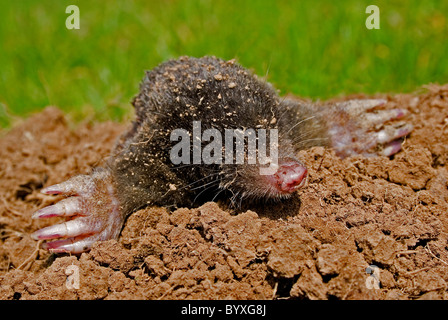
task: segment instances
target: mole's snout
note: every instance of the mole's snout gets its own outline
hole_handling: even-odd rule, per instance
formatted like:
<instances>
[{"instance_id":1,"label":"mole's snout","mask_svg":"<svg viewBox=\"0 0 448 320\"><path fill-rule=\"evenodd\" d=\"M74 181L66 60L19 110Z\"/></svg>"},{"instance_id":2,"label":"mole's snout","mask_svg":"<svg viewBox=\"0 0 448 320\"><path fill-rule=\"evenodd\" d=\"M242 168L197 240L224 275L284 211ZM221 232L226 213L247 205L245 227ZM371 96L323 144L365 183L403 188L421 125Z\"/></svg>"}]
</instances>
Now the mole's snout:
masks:
<instances>
[{"instance_id":1,"label":"mole's snout","mask_svg":"<svg viewBox=\"0 0 448 320\"><path fill-rule=\"evenodd\" d=\"M266 176L269 180L275 187L280 193L292 193L305 184L307 175L307 168L302 164L297 161L293 160L287 160L279 163L279 167L277 171L274 175Z\"/></svg>"}]
</instances>

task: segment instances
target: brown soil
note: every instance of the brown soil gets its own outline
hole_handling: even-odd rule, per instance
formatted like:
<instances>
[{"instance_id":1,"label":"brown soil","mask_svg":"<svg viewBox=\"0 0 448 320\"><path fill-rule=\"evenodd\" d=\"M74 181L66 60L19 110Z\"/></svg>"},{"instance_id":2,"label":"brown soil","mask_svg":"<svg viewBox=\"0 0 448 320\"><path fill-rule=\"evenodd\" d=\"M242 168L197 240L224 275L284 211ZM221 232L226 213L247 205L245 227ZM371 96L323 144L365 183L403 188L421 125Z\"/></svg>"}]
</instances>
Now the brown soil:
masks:
<instances>
[{"instance_id":1,"label":"brown soil","mask_svg":"<svg viewBox=\"0 0 448 320\"><path fill-rule=\"evenodd\" d=\"M39 243L30 239L30 233L57 220L33 221L30 217L35 210L55 202L58 198L39 194L39 188L63 181L73 175L86 172L108 153L116 138L127 126L118 123L71 124L59 110L51 107L15 126L0 139L0 299L278 299L283 298L316 299L447 299L448 292L448 86L429 85L414 95L378 95L389 99L388 107L400 106L411 111L410 120L416 128L405 142L403 150L392 159L383 157L339 159L329 150L315 148L301 154L309 169L309 182L292 201L263 207L253 207L243 213L235 214L221 204L209 203L195 209L182 208L172 212L157 206L141 210L129 217L119 240L97 243L90 252L77 256L51 254L39 248ZM69 289L66 284L68 265L79 266L80 289ZM375 280L367 271L373 271L375 264L379 273L380 289L368 289Z\"/></svg>"}]
</instances>

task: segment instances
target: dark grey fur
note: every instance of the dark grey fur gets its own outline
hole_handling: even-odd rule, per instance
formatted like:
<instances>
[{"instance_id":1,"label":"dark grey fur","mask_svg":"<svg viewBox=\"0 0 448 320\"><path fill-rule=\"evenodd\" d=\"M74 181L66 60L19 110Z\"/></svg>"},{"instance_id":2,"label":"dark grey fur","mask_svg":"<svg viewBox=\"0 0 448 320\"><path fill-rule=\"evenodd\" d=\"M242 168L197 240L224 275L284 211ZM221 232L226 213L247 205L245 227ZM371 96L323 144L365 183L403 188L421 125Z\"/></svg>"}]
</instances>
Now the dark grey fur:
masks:
<instances>
[{"instance_id":1,"label":"dark grey fur","mask_svg":"<svg viewBox=\"0 0 448 320\"><path fill-rule=\"evenodd\" d=\"M140 92L133 101L136 112L136 118L130 130L121 137L108 164L112 172L117 185L117 194L125 212L129 213L148 204L154 204L166 206L190 206L195 202L213 199L223 190L231 195L233 200L248 198L253 199L270 197L265 183L259 182L259 171L257 165L186 165L173 166L169 157L170 148L176 143L169 140L172 129L183 128L191 131L193 121L202 120L202 130L209 128L216 128L223 132L225 128L233 129L242 128L277 128L279 132L279 157L294 158L298 150L317 145L323 145L327 143L325 126L309 107L286 99L280 98L271 86L234 62L221 60L214 57L193 58L183 57L178 60L169 61L149 71L141 84Z\"/></svg>"}]
</instances>

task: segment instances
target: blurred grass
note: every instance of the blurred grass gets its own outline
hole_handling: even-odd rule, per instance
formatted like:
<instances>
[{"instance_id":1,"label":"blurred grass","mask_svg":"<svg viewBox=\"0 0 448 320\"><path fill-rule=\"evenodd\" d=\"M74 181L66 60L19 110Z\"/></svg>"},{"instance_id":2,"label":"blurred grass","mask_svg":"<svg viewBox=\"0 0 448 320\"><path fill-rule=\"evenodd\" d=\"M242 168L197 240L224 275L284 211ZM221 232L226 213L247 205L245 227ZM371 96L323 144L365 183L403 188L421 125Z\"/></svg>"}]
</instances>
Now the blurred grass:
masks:
<instances>
[{"instance_id":1,"label":"blurred grass","mask_svg":"<svg viewBox=\"0 0 448 320\"><path fill-rule=\"evenodd\" d=\"M56 105L78 120L88 117L94 120L122 119L133 114L129 102L136 93L144 72L165 60L183 55L201 56L214 55L227 59L236 58L243 65L264 76L284 93L291 93L316 99L325 99L333 96L363 92L410 92L429 82L446 83L448 78L448 1L375 1L349 0L345 1L205 0L186 1L166 0L135 0L119 1L79 0L11 1L1 0L0 21L0 127L8 127L16 116L23 117L48 105ZM378 5L381 11L381 30L368 30L365 26L365 8L372 3ZM65 7L75 3L80 9L81 30L68 30L65 26Z\"/></svg>"}]
</instances>

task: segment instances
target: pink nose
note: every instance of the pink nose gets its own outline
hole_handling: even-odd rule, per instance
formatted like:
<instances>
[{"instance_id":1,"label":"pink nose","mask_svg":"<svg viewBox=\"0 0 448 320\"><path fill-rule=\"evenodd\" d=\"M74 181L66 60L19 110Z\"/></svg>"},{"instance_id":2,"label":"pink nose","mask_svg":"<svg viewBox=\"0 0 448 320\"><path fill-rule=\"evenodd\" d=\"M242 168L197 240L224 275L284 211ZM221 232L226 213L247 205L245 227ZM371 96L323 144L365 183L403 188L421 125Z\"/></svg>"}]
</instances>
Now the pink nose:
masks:
<instances>
[{"instance_id":1,"label":"pink nose","mask_svg":"<svg viewBox=\"0 0 448 320\"><path fill-rule=\"evenodd\" d=\"M280 192L285 193L292 193L304 184L306 180L307 172L307 168L299 162L292 160L281 163L279 163L279 167L277 171L274 175L268 177L272 184L273 183Z\"/></svg>"}]
</instances>

